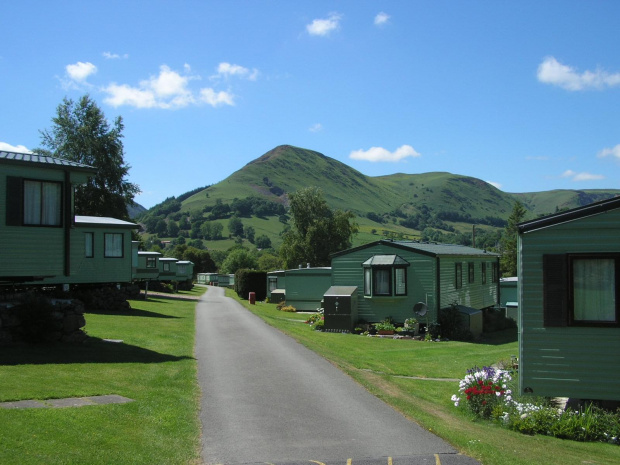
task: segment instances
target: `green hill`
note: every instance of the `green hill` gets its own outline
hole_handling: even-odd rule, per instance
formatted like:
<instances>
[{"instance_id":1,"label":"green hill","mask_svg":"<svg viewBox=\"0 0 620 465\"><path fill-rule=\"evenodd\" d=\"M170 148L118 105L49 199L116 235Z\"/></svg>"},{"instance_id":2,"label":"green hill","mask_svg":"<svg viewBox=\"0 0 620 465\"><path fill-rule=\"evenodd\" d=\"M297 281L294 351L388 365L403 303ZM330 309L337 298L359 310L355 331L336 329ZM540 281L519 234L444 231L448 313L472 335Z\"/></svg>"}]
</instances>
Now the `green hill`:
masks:
<instances>
[{"instance_id":1,"label":"green hill","mask_svg":"<svg viewBox=\"0 0 620 465\"><path fill-rule=\"evenodd\" d=\"M146 212L139 220L151 230L157 219L180 221L188 238L201 238L197 231L204 222L220 222L224 227L223 236L227 238L227 220L236 210L245 227L253 227L257 236L266 234L277 248L280 242L279 234L285 226L286 217L282 215L288 205L288 194L307 186L317 186L321 188L328 203L332 208L353 211L358 217L360 232L354 243L359 244L378 239L380 235L400 235L413 238L452 239L458 234L469 235L473 225L492 233L503 228L516 200L521 201L529 212L527 219L569 208L581 206L620 194L620 190L588 190L582 191L560 190L532 193L506 193L479 179L443 172L416 174L395 174L387 176L369 177L343 163L315 151L284 145L275 148L249 163L219 183L169 199ZM206 241L209 248L219 249L231 246L232 240ZM278 214L274 206L281 206Z\"/></svg>"}]
</instances>

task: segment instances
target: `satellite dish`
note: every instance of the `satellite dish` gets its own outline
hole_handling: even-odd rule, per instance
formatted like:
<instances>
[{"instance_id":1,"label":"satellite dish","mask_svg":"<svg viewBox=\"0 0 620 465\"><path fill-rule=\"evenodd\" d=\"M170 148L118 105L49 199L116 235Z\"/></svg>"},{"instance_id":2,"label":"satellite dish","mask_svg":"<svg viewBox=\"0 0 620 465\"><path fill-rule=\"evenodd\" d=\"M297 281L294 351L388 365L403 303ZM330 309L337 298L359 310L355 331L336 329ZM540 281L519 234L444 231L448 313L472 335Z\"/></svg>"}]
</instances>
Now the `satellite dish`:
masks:
<instances>
[{"instance_id":1,"label":"satellite dish","mask_svg":"<svg viewBox=\"0 0 620 465\"><path fill-rule=\"evenodd\" d=\"M422 302L419 302L414 305L413 310L413 311L417 316L422 317L426 315L428 308L426 303Z\"/></svg>"}]
</instances>

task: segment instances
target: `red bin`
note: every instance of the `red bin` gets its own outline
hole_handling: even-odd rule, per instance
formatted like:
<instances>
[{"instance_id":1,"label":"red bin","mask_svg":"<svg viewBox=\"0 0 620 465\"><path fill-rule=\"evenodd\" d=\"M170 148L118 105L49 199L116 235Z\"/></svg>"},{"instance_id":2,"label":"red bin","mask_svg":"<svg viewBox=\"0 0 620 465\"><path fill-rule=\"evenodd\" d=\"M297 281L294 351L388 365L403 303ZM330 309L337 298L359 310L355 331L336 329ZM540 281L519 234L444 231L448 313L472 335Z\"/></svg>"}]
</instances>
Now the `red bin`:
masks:
<instances>
[{"instance_id":1,"label":"red bin","mask_svg":"<svg viewBox=\"0 0 620 465\"><path fill-rule=\"evenodd\" d=\"M255 304L256 300L256 296L255 292L250 292L249 295L249 303L253 305Z\"/></svg>"}]
</instances>

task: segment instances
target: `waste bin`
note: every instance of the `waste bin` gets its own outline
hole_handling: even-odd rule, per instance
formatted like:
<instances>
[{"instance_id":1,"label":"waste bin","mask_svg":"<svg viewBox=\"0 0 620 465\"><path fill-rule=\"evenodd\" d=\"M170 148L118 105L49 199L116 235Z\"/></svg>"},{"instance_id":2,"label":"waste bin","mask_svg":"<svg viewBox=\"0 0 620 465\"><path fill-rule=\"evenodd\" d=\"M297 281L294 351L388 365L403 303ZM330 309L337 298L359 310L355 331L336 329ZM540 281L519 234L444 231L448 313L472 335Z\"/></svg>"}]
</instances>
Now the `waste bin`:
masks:
<instances>
[{"instance_id":1,"label":"waste bin","mask_svg":"<svg viewBox=\"0 0 620 465\"><path fill-rule=\"evenodd\" d=\"M250 292L249 295L249 303L253 305L255 304L256 300L256 293L254 292Z\"/></svg>"}]
</instances>

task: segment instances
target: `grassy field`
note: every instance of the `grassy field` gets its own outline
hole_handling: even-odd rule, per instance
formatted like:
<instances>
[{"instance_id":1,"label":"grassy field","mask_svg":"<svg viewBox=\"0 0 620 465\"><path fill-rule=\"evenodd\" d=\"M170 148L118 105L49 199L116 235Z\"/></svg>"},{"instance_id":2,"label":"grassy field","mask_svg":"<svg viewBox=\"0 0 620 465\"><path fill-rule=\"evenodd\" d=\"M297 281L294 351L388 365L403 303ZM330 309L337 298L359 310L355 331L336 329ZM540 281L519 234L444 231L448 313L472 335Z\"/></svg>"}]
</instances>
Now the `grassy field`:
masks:
<instances>
[{"instance_id":1,"label":"grassy field","mask_svg":"<svg viewBox=\"0 0 620 465\"><path fill-rule=\"evenodd\" d=\"M479 460L485 465L578 464L620 464L620 446L599 443L582 443L541 436L528 436L510 431L490 422L473 420L460 409L456 409L449 398L458 391L458 381L436 381L429 378L460 379L465 375L466 370L476 365L480 367L509 359L518 353L516 331L499 333L481 343L444 342L432 343L419 341L372 338L355 335L312 331L304 322L308 315L280 312L271 304L258 303L252 306L246 301L239 300L234 292L227 291L227 295L236 299L267 322L293 337L307 347L325 357L376 395L414 421L445 439L461 452Z\"/></svg>"},{"instance_id":2,"label":"grassy field","mask_svg":"<svg viewBox=\"0 0 620 465\"><path fill-rule=\"evenodd\" d=\"M178 464L199 463L200 450L199 391L196 381L196 364L193 354L195 326L195 298L204 292L204 287L195 290L174 295L175 299L150 296L148 301L130 301L133 310L126 313L86 314L88 341L79 345L43 345L0 348L0 401L39 400L112 394L124 396L135 401L125 404L80 407L9 410L0 408L0 464ZM122 344L106 342L102 339L124 340Z\"/></svg>"}]
</instances>

